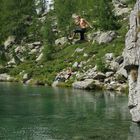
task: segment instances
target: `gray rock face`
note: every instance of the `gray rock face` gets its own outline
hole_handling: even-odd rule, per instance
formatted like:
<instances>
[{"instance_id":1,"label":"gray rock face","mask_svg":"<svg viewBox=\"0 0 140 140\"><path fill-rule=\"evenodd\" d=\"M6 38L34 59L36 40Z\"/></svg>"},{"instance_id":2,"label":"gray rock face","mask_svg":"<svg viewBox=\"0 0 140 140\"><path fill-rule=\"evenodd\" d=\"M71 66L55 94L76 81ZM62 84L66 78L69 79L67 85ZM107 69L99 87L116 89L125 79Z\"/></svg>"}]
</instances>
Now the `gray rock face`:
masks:
<instances>
[{"instance_id":1,"label":"gray rock face","mask_svg":"<svg viewBox=\"0 0 140 140\"><path fill-rule=\"evenodd\" d=\"M135 3L134 10L131 12L130 17L130 28L126 36L125 45L126 46L123 53L124 59L124 68L127 70L129 83L129 101L128 105L130 109L130 112L132 116L132 120L135 122L140 122L140 66L139 68L140 62L140 0L137 0L136 5Z\"/></svg>"},{"instance_id":2,"label":"gray rock face","mask_svg":"<svg viewBox=\"0 0 140 140\"><path fill-rule=\"evenodd\" d=\"M131 9L127 7L127 0L112 0L112 2L114 6L114 11L116 16L119 16L124 14L128 14Z\"/></svg>"}]
</instances>

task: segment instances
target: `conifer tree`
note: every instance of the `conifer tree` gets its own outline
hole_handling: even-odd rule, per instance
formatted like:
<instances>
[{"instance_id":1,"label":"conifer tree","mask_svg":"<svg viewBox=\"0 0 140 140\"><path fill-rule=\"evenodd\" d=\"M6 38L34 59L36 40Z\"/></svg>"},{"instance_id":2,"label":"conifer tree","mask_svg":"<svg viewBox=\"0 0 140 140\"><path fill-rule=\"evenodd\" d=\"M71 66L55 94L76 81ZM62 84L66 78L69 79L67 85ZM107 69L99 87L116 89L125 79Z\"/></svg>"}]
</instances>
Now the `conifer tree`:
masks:
<instances>
[{"instance_id":1,"label":"conifer tree","mask_svg":"<svg viewBox=\"0 0 140 140\"><path fill-rule=\"evenodd\" d=\"M0 16L1 20L0 22L1 34L1 38L5 38L7 36L12 34L18 36L18 37L22 37L27 34L26 33L27 25L24 23L27 16L31 16L35 15L35 11L34 0L5 0L1 0L1 4Z\"/></svg>"},{"instance_id":2,"label":"conifer tree","mask_svg":"<svg viewBox=\"0 0 140 140\"><path fill-rule=\"evenodd\" d=\"M98 3L98 19L99 23L98 21L99 27L103 30L112 30L117 28L117 23L116 25L117 20L116 22L116 17L115 17L112 9L111 2L107 0L100 0Z\"/></svg>"},{"instance_id":3,"label":"conifer tree","mask_svg":"<svg viewBox=\"0 0 140 140\"><path fill-rule=\"evenodd\" d=\"M50 60L52 59L52 55L54 51L55 50L53 46L54 46L55 36L55 35L52 28L52 22L50 18L49 17L46 21L45 25L44 26L43 31L44 45L44 51L43 49L44 59L45 61Z\"/></svg>"},{"instance_id":4,"label":"conifer tree","mask_svg":"<svg viewBox=\"0 0 140 140\"><path fill-rule=\"evenodd\" d=\"M57 17L58 21L58 25L60 29L66 29L66 26L70 24L72 14L75 12L76 5L76 1L74 0L56 0L55 3L55 10Z\"/></svg>"}]
</instances>

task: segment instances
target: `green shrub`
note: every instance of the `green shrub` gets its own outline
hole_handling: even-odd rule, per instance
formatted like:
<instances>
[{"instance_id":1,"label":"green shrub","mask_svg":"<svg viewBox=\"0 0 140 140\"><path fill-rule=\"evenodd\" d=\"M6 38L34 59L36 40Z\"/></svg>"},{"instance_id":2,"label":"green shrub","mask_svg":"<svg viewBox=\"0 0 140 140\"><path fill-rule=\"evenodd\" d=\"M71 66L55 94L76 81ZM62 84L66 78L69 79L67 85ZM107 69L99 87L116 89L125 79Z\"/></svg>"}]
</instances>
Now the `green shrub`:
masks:
<instances>
[{"instance_id":1,"label":"green shrub","mask_svg":"<svg viewBox=\"0 0 140 140\"><path fill-rule=\"evenodd\" d=\"M102 72L106 72L106 69L105 64L102 59L99 58L96 60L97 70Z\"/></svg>"}]
</instances>

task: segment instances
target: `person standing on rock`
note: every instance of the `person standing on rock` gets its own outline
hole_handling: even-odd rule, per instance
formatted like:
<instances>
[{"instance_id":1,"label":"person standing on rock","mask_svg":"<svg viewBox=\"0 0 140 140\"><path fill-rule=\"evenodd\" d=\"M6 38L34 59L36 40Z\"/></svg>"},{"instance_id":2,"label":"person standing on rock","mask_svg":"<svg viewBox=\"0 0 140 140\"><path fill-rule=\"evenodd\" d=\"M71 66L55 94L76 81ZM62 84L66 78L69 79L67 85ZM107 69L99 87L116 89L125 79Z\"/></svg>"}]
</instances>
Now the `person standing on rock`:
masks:
<instances>
[{"instance_id":1,"label":"person standing on rock","mask_svg":"<svg viewBox=\"0 0 140 140\"><path fill-rule=\"evenodd\" d=\"M75 25L77 26L75 30L73 32L71 36L72 37L67 38L70 40L74 39L75 36L78 32L80 35L80 41L84 41L85 40L85 36L84 35L88 28L88 27L93 28L85 19L78 15L73 14L72 17L74 20Z\"/></svg>"}]
</instances>

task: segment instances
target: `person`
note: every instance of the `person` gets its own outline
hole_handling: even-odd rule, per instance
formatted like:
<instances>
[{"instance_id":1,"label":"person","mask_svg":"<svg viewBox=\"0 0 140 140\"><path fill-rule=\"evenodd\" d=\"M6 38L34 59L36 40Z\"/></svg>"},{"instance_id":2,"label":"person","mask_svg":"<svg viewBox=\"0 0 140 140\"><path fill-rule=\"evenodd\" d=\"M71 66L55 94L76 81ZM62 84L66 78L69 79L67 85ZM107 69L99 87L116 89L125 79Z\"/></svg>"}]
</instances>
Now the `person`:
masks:
<instances>
[{"instance_id":1,"label":"person","mask_svg":"<svg viewBox=\"0 0 140 140\"><path fill-rule=\"evenodd\" d=\"M74 20L75 24L77 27L76 28L73 32L72 36L68 38L71 40L74 39L75 36L78 32L80 35L80 41L81 41L85 40L85 36L84 35L87 30L88 27L93 28L89 23L89 21L88 23L85 19L78 15L72 15L72 17Z\"/></svg>"}]
</instances>

